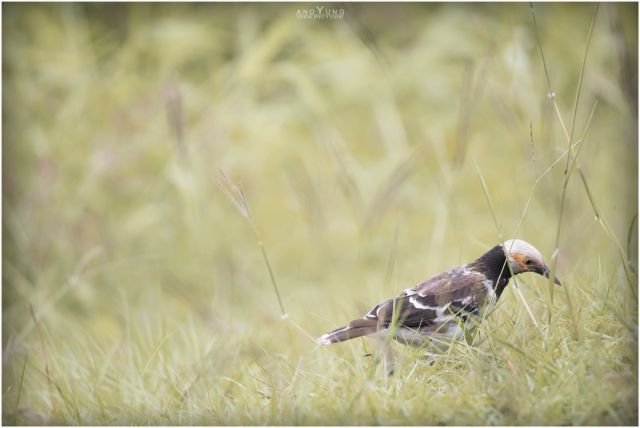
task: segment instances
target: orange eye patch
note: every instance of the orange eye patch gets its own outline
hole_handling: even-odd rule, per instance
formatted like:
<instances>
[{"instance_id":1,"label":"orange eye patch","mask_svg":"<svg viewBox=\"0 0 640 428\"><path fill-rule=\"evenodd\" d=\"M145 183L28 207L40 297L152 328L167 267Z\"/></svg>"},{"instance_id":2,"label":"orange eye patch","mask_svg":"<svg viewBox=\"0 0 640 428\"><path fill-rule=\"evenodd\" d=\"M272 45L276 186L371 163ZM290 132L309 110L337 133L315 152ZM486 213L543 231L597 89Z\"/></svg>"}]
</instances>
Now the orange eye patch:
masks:
<instances>
[{"instance_id":1,"label":"orange eye patch","mask_svg":"<svg viewBox=\"0 0 640 428\"><path fill-rule=\"evenodd\" d=\"M515 260L517 264L524 267L525 266L526 258L524 255L516 253L517 254L511 254L511 257Z\"/></svg>"}]
</instances>

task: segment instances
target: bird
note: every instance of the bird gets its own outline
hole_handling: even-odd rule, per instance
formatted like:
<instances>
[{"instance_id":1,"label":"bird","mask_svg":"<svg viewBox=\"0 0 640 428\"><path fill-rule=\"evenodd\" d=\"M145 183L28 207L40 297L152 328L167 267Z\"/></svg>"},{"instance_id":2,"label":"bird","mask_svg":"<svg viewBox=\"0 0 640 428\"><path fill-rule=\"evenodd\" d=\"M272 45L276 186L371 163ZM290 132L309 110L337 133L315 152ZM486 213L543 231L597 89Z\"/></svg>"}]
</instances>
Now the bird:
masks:
<instances>
[{"instance_id":1,"label":"bird","mask_svg":"<svg viewBox=\"0 0 640 428\"><path fill-rule=\"evenodd\" d=\"M385 364L389 375L393 374L393 353L387 345L389 337L405 345L441 350L452 342L460 339L490 313L507 286L512 276L529 272L552 278L556 285L562 284L545 263L541 254L533 245L521 239L511 239L495 246L474 261L434 275L412 287L404 290L397 296L377 304L361 318L352 321L317 338L318 345L328 345L362 337L376 339L383 347Z\"/></svg>"}]
</instances>

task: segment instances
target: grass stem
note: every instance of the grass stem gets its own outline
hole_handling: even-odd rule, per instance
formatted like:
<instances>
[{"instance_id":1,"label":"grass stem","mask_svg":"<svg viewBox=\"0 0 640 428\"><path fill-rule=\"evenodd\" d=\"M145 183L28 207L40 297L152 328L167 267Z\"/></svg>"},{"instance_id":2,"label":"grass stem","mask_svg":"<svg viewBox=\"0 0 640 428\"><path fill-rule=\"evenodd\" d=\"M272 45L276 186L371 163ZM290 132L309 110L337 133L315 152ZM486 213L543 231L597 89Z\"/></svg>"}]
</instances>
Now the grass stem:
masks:
<instances>
[{"instance_id":1,"label":"grass stem","mask_svg":"<svg viewBox=\"0 0 640 428\"><path fill-rule=\"evenodd\" d=\"M226 174L220 170L220 186L226 195L243 216L249 223L254 234L269 273L270 280L278 302L281 313L281 318L288 321L297 329L315 343L314 337L310 334L290 317L285 308L281 297L273 269L267 254L267 252L249 207L248 200L242 188L234 183Z\"/></svg>"}]
</instances>

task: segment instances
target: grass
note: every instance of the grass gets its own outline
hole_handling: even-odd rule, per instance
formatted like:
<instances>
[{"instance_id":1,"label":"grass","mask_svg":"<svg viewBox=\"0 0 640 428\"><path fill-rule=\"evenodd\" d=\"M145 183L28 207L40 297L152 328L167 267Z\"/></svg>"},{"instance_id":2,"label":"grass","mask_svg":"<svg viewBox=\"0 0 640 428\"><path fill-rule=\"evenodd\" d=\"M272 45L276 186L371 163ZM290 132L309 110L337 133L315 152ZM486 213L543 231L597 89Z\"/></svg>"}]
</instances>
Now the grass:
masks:
<instances>
[{"instance_id":1,"label":"grass","mask_svg":"<svg viewBox=\"0 0 640 428\"><path fill-rule=\"evenodd\" d=\"M2 423L9 425L67 424L492 425L636 425L638 420L637 177L637 5L542 4L484 5L442 4L348 5L342 20L299 20L296 11L312 4L139 4L135 5L3 4L3 346ZM419 351L394 344L400 358L394 377L387 378L371 344L361 339L329 347L317 347L312 339L364 313L373 305L436 272L473 259L500 240L517 236L537 246L565 284L556 290L542 278L524 275L503 294L498 309L482 323L473 344L456 343L430 366Z\"/></svg>"}]
</instances>

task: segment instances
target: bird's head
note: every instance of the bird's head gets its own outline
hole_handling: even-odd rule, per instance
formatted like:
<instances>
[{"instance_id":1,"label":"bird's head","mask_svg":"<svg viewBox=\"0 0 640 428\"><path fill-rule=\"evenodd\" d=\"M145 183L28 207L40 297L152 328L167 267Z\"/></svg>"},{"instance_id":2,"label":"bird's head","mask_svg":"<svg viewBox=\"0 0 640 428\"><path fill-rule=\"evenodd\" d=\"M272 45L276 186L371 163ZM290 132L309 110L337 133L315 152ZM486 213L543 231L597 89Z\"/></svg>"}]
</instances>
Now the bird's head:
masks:
<instances>
[{"instance_id":1,"label":"bird's head","mask_svg":"<svg viewBox=\"0 0 640 428\"><path fill-rule=\"evenodd\" d=\"M511 270L514 275L527 272L533 272L549 278L550 274L550 270L544 262L542 256L538 250L530 244L522 240L515 239L504 242L503 247ZM555 284L561 285L561 281L556 276L554 279Z\"/></svg>"}]
</instances>

